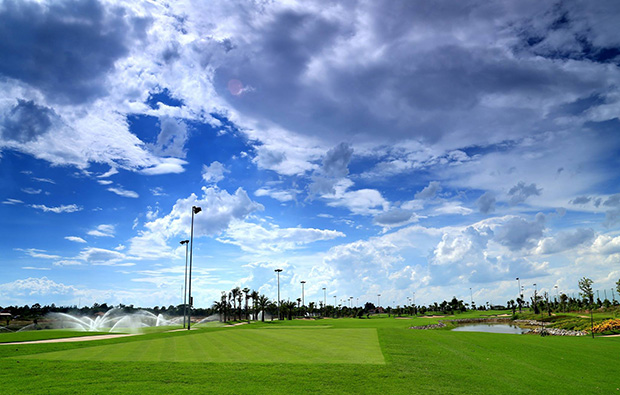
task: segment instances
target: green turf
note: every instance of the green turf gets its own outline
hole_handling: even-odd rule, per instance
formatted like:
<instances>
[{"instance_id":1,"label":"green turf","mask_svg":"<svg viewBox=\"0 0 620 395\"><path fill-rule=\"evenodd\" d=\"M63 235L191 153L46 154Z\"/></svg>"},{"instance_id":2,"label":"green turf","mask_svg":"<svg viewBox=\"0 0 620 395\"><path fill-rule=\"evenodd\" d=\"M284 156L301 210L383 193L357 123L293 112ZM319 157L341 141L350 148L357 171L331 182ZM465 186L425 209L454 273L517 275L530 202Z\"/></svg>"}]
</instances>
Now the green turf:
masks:
<instances>
[{"instance_id":1,"label":"green turf","mask_svg":"<svg viewBox=\"0 0 620 395\"><path fill-rule=\"evenodd\" d=\"M47 393L58 394L107 393L134 393L165 394L175 393L262 394L411 394L424 393L447 394L607 394L620 392L620 338L561 337L458 332L443 330L424 331L406 329L412 325L423 325L437 319L400 320L391 318L369 319L348 319L259 323L231 328L214 328L188 332L158 333L95 342L44 344L0 347L0 381L3 393ZM350 352L350 337L358 331L376 333L385 364L307 362L325 352L315 347L335 339L335 354ZM203 359L199 362L170 362L165 355L173 352L169 345L199 354L197 344L214 349L218 341L221 355L210 354L213 362ZM91 354L96 349L114 351L119 359L106 361L102 355L98 360L40 359L34 357L49 356L57 350L62 357ZM124 349L143 350L143 355L164 356L162 361L145 360L139 361L123 360L120 355ZM252 359L251 350L273 352L271 358L289 359L286 363L274 360L263 363ZM269 336L291 340L279 343L282 350L271 350ZM308 358L300 364L293 359ZM146 351L143 346L148 343L152 345Z\"/></svg>"},{"instance_id":2,"label":"green turf","mask_svg":"<svg viewBox=\"0 0 620 395\"><path fill-rule=\"evenodd\" d=\"M239 331L200 332L180 337L172 337L84 348L31 355L23 358L58 360L105 361L168 362L234 362L257 363L323 363L383 364L384 360L375 329L341 329L326 331L304 328L269 331L262 329Z\"/></svg>"}]
</instances>

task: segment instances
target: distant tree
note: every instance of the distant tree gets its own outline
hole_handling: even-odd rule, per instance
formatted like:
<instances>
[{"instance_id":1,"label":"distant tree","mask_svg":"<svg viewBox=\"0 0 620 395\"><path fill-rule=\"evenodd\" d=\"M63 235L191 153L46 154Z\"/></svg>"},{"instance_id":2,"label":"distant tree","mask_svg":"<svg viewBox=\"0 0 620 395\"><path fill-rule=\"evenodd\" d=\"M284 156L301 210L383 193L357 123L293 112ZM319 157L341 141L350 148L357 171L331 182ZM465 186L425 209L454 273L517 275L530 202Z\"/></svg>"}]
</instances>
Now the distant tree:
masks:
<instances>
[{"instance_id":1,"label":"distant tree","mask_svg":"<svg viewBox=\"0 0 620 395\"><path fill-rule=\"evenodd\" d=\"M583 298L588 300L590 305L592 305L594 300L593 295L593 291L592 286L593 282L590 278L583 277L582 279L578 281L578 285L580 290L581 290L580 294Z\"/></svg>"},{"instance_id":2,"label":"distant tree","mask_svg":"<svg viewBox=\"0 0 620 395\"><path fill-rule=\"evenodd\" d=\"M616 291L618 294L620 299L620 278L616 283Z\"/></svg>"}]
</instances>

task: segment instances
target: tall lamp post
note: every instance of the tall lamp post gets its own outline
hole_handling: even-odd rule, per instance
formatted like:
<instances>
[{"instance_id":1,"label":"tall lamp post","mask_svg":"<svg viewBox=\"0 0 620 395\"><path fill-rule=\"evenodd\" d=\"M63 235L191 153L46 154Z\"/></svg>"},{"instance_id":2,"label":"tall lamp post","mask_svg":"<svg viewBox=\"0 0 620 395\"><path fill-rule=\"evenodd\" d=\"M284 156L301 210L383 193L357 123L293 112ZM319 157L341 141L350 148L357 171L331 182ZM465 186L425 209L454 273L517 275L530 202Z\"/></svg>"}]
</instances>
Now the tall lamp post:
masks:
<instances>
[{"instance_id":1,"label":"tall lamp post","mask_svg":"<svg viewBox=\"0 0 620 395\"><path fill-rule=\"evenodd\" d=\"M520 283L520 279L518 276L516 279L518 282L518 298L522 299L521 300L521 303L519 303L519 310L520 314L522 312L521 307L522 302L523 304L523 298L522 291Z\"/></svg>"},{"instance_id":2,"label":"tall lamp post","mask_svg":"<svg viewBox=\"0 0 620 395\"><path fill-rule=\"evenodd\" d=\"M378 298L378 302L377 311L380 307L380 300L381 294L377 294Z\"/></svg>"},{"instance_id":3,"label":"tall lamp post","mask_svg":"<svg viewBox=\"0 0 620 395\"><path fill-rule=\"evenodd\" d=\"M304 286L306 282L307 281L301 281L300 284L301 282L302 290L302 307L306 306L305 305L304 292Z\"/></svg>"},{"instance_id":4,"label":"tall lamp post","mask_svg":"<svg viewBox=\"0 0 620 395\"><path fill-rule=\"evenodd\" d=\"M325 314L327 310L326 307L326 287L323 287L322 289L324 292L324 305L323 303L324 309L324 316L326 316L326 314Z\"/></svg>"},{"instance_id":5,"label":"tall lamp post","mask_svg":"<svg viewBox=\"0 0 620 395\"><path fill-rule=\"evenodd\" d=\"M192 206L191 234L190 239L190 255L189 278L189 290L188 295L189 303L188 316L187 329L190 330L191 328L191 309L193 305L193 299L191 295L191 278L192 274L193 252L193 237L194 219L194 215L201 212L201 208L197 206Z\"/></svg>"},{"instance_id":6,"label":"tall lamp post","mask_svg":"<svg viewBox=\"0 0 620 395\"><path fill-rule=\"evenodd\" d=\"M180 242L181 245L185 245L186 249L185 254L185 265L184 286L184 304L183 302L184 307L183 324L183 328L187 327L186 326L187 306L187 282L188 260L188 248L189 240L184 240Z\"/></svg>"},{"instance_id":7,"label":"tall lamp post","mask_svg":"<svg viewBox=\"0 0 620 395\"><path fill-rule=\"evenodd\" d=\"M277 274L277 278L278 296L278 318L280 321L281 317L280 306L281 305L280 296L280 285L279 276L281 271L282 273L283 269L276 269L274 270Z\"/></svg>"}]
</instances>

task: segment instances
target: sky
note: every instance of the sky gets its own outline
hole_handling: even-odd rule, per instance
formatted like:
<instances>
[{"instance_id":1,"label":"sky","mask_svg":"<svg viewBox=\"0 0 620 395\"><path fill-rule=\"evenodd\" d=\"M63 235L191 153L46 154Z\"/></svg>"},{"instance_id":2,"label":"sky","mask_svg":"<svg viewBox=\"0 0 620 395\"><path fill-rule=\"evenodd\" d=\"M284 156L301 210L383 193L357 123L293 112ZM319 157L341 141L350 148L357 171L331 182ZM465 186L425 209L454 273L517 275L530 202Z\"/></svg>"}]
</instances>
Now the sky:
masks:
<instances>
[{"instance_id":1,"label":"sky","mask_svg":"<svg viewBox=\"0 0 620 395\"><path fill-rule=\"evenodd\" d=\"M518 296L520 282L527 300L534 291L577 295L579 278L590 277L601 298L610 298L620 275L620 8L618 1L286 1L196 1L0 0L0 223L0 306L31 304L90 305L96 302L150 307L182 304L186 250L179 242L190 237L192 205L203 208L194 218L192 290L196 307L208 307L233 286L252 288L276 300L278 267L282 299L297 300L304 280L304 301L359 305L370 302L384 305L427 304L456 297L467 302L501 304Z\"/></svg>"}]
</instances>

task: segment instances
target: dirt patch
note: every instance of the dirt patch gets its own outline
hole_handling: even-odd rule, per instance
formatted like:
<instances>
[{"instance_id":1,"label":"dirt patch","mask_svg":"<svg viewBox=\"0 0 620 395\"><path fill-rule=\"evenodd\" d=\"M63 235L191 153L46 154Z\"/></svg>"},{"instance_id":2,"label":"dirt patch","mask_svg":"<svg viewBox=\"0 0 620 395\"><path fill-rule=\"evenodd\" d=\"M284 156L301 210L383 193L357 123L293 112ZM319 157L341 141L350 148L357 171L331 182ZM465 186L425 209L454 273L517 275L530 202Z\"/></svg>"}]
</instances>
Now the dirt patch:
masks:
<instances>
[{"instance_id":1,"label":"dirt patch","mask_svg":"<svg viewBox=\"0 0 620 395\"><path fill-rule=\"evenodd\" d=\"M111 334L107 335L99 335L78 337L62 338L54 339L50 339L31 341L14 342L6 343L0 343L0 345L12 345L31 344L54 343L71 342L90 341L100 340L123 337L134 336L137 334Z\"/></svg>"},{"instance_id":2,"label":"dirt patch","mask_svg":"<svg viewBox=\"0 0 620 395\"><path fill-rule=\"evenodd\" d=\"M396 317L396 319L413 319L410 317Z\"/></svg>"},{"instance_id":3,"label":"dirt patch","mask_svg":"<svg viewBox=\"0 0 620 395\"><path fill-rule=\"evenodd\" d=\"M503 314L499 315L495 315L498 317L509 317L512 315L510 314Z\"/></svg>"},{"instance_id":4,"label":"dirt patch","mask_svg":"<svg viewBox=\"0 0 620 395\"><path fill-rule=\"evenodd\" d=\"M603 335L599 337L620 337L620 334L615 334L611 335Z\"/></svg>"},{"instance_id":5,"label":"dirt patch","mask_svg":"<svg viewBox=\"0 0 620 395\"><path fill-rule=\"evenodd\" d=\"M231 324L224 327L232 327L236 326L245 325L249 323L247 322L241 322L239 323Z\"/></svg>"},{"instance_id":6,"label":"dirt patch","mask_svg":"<svg viewBox=\"0 0 620 395\"><path fill-rule=\"evenodd\" d=\"M444 318L447 316L443 315L434 315L432 316L423 316L419 318Z\"/></svg>"}]
</instances>

